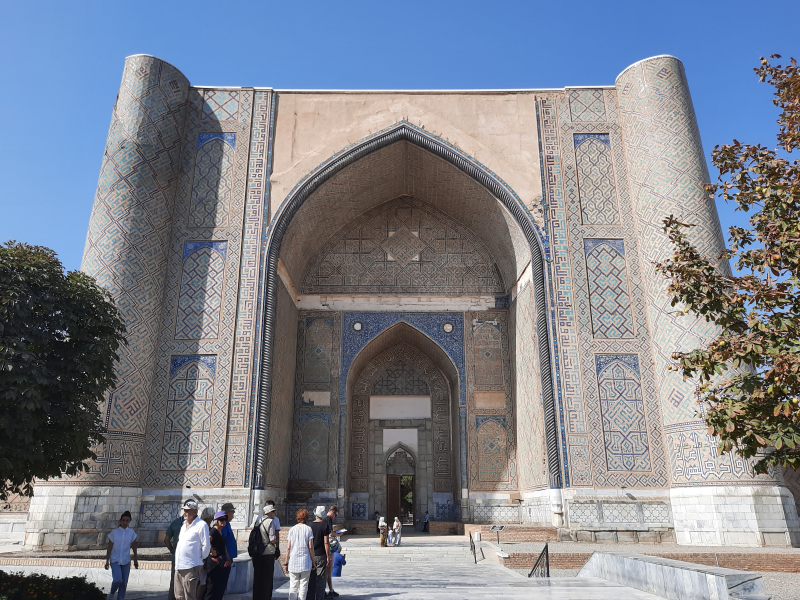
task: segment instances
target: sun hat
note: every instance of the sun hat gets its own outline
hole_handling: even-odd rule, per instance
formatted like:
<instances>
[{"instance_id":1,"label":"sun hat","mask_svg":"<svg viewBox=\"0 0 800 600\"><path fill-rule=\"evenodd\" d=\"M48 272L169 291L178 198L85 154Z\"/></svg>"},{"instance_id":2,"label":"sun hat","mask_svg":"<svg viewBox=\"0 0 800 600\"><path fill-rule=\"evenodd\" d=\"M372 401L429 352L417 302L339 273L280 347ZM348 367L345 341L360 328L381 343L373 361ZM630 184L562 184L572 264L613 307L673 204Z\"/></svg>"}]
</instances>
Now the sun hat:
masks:
<instances>
[{"instance_id":1,"label":"sun hat","mask_svg":"<svg viewBox=\"0 0 800 600\"><path fill-rule=\"evenodd\" d=\"M184 502L183 508L184 506L184 509L192 509L197 510L198 506L197 502L193 499L189 499Z\"/></svg>"},{"instance_id":2,"label":"sun hat","mask_svg":"<svg viewBox=\"0 0 800 600\"><path fill-rule=\"evenodd\" d=\"M323 519L326 515L327 510L326 512L325 506L317 506L314 512L316 518Z\"/></svg>"},{"instance_id":3,"label":"sun hat","mask_svg":"<svg viewBox=\"0 0 800 600\"><path fill-rule=\"evenodd\" d=\"M263 510L264 514L270 514L268 513L273 512L276 510L273 504L268 504L264 506Z\"/></svg>"},{"instance_id":4,"label":"sun hat","mask_svg":"<svg viewBox=\"0 0 800 600\"><path fill-rule=\"evenodd\" d=\"M214 519L217 520L222 519L226 519L227 521L227 515L226 511L222 510L221 510L214 514Z\"/></svg>"},{"instance_id":5,"label":"sun hat","mask_svg":"<svg viewBox=\"0 0 800 600\"><path fill-rule=\"evenodd\" d=\"M233 511L237 510L233 503L227 502L222 505L220 510L227 512L229 511Z\"/></svg>"}]
</instances>

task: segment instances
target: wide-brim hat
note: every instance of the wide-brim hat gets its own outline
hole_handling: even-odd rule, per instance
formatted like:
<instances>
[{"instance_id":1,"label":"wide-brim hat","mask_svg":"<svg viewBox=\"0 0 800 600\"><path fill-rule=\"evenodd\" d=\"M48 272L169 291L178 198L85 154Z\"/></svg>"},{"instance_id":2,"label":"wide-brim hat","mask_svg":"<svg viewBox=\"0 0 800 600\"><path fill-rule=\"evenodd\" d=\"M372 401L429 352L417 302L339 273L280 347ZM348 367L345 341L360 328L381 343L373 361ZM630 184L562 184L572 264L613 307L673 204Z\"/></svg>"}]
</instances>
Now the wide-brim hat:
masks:
<instances>
[{"instance_id":1,"label":"wide-brim hat","mask_svg":"<svg viewBox=\"0 0 800 600\"><path fill-rule=\"evenodd\" d=\"M236 508L233 503L227 502L229 503L225 503L221 506L220 510L227 512L236 510Z\"/></svg>"},{"instance_id":2,"label":"wide-brim hat","mask_svg":"<svg viewBox=\"0 0 800 600\"><path fill-rule=\"evenodd\" d=\"M193 510L198 510L199 507L196 501L192 499L189 499L184 502L183 506L184 510L195 509Z\"/></svg>"},{"instance_id":3,"label":"wide-brim hat","mask_svg":"<svg viewBox=\"0 0 800 600\"><path fill-rule=\"evenodd\" d=\"M275 506L271 504L268 504L264 506L263 511L264 514L270 514L268 513L273 512L276 510Z\"/></svg>"},{"instance_id":4,"label":"wide-brim hat","mask_svg":"<svg viewBox=\"0 0 800 600\"><path fill-rule=\"evenodd\" d=\"M214 514L214 519L217 520L222 519L226 519L227 521L227 514L225 510L221 510Z\"/></svg>"},{"instance_id":5,"label":"wide-brim hat","mask_svg":"<svg viewBox=\"0 0 800 600\"><path fill-rule=\"evenodd\" d=\"M317 506L314 511L315 517L321 519L325 517L327 512L325 508L325 506Z\"/></svg>"}]
</instances>

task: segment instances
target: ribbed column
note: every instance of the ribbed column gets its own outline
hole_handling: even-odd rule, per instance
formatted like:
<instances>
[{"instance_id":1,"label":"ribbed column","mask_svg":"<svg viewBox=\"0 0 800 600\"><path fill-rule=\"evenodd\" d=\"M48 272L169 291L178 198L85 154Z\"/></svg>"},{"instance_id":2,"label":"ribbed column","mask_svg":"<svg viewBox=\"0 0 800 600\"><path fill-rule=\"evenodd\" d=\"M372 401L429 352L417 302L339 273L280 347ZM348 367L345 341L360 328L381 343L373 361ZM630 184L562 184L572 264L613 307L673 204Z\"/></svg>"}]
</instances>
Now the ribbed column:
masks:
<instances>
[{"instance_id":1,"label":"ribbed column","mask_svg":"<svg viewBox=\"0 0 800 600\"><path fill-rule=\"evenodd\" d=\"M89 475L90 479L116 485L138 485L142 450L146 429L148 402L151 395L173 209L178 176L182 136L187 106L189 83L185 76L170 64L151 56L138 55L127 58L120 90L113 112L81 268L111 292L127 326L128 346L122 348L117 368L118 382L105 407L105 421L108 428L108 441Z\"/></svg>"},{"instance_id":2,"label":"ribbed column","mask_svg":"<svg viewBox=\"0 0 800 600\"><path fill-rule=\"evenodd\" d=\"M656 373L670 468L673 510L679 542L749 545L763 544L765 527L788 532L783 507L783 493L772 477L753 477L750 463L733 454L721 456L716 451L717 439L707 434L703 420L699 417L693 381L684 381L680 373L668 370L672 353L699 348L718 334L717 327L702 320L675 316L667 281L655 272L653 264L671 258L673 248L663 230L663 220L672 213L695 226L688 234L701 252L710 257L717 257L725 246L714 199L703 188L709 177L696 119L682 62L673 57L661 56L639 62L626 69L617 79L616 84L626 156L643 268ZM766 497L771 497L768 518L762 509ZM733 502L726 502L725 497L742 496ZM730 270L726 261L720 268ZM798 526L795 512L793 526ZM739 509L748 504L747 512Z\"/></svg>"}]
</instances>

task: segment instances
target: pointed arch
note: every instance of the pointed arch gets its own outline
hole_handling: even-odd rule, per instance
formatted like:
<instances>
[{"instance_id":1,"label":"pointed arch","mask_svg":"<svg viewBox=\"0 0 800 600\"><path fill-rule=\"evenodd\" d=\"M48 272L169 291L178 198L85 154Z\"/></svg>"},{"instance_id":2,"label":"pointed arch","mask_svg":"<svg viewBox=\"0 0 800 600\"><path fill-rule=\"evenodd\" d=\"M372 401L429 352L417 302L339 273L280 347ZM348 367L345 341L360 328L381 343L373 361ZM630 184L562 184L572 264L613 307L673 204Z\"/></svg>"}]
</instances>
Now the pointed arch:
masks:
<instances>
[{"instance_id":1,"label":"pointed arch","mask_svg":"<svg viewBox=\"0 0 800 600\"><path fill-rule=\"evenodd\" d=\"M277 309L277 267L281 245L290 222L305 201L328 180L348 166L365 157L396 142L403 141L413 144L448 162L480 184L507 210L521 230L528 244L531 255L531 270L536 311L536 322L547 444L548 464L551 486L561 487L561 468L558 454L555 397L553 383L550 332L547 319L550 312L547 302L545 263L547 244L545 237L516 193L496 174L453 145L406 121L402 121L342 150L303 178L287 196L277 211L268 228L265 264L265 301L263 315L263 340L256 414L254 488L262 488L265 473L272 387L272 373L271 369Z\"/></svg>"}]
</instances>

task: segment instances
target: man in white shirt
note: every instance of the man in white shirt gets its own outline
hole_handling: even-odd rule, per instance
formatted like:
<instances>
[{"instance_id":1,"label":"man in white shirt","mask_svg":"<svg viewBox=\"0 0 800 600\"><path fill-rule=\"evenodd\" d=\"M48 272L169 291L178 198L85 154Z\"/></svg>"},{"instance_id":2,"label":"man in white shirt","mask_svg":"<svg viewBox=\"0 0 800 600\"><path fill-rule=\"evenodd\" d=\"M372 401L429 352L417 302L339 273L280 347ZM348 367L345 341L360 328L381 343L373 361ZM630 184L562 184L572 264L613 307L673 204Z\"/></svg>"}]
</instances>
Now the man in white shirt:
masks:
<instances>
[{"instance_id":1,"label":"man in white shirt","mask_svg":"<svg viewBox=\"0 0 800 600\"><path fill-rule=\"evenodd\" d=\"M198 505L192 498L184 502L184 522L182 526L175 551L175 574L174 585L176 600L198 600L197 594L200 583L200 575L204 562L210 551L209 526L197 516Z\"/></svg>"}]
</instances>

